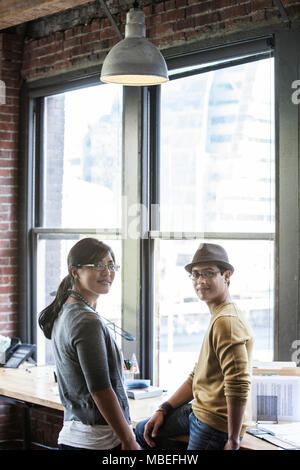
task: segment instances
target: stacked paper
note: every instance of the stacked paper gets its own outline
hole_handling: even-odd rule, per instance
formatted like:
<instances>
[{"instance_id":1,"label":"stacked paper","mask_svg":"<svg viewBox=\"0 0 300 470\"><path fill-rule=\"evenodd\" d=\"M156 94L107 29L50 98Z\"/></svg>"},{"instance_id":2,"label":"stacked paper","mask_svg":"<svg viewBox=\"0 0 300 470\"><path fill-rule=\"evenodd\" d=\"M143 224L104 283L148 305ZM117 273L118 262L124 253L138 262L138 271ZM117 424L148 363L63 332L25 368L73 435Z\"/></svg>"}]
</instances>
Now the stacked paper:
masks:
<instances>
[{"instance_id":1,"label":"stacked paper","mask_svg":"<svg viewBox=\"0 0 300 470\"><path fill-rule=\"evenodd\" d=\"M11 338L4 336L0 335L0 363L2 364L6 362L6 350L10 347L11 343Z\"/></svg>"},{"instance_id":2,"label":"stacked paper","mask_svg":"<svg viewBox=\"0 0 300 470\"><path fill-rule=\"evenodd\" d=\"M139 399L149 398L159 396L163 394L163 390L157 387L152 386L148 386L150 387L144 388L128 389L127 392L128 398Z\"/></svg>"},{"instance_id":3,"label":"stacked paper","mask_svg":"<svg viewBox=\"0 0 300 470\"><path fill-rule=\"evenodd\" d=\"M252 376L252 413L253 411L252 419L257 422L257 396L277 396L277 409L278 421L300 421L300 376L265 375L259 376Z\"/></svg>"},{"instance_id":4,"label":"stacked paper","mask_svg":"<svg viewBox=\"0 0 300 470\"><path fill-rule=\"evenodd\" d=\"M300 448L300 422L294 422L296 423L273 424L263 425L263 429L268 432L280 439L284 442L289 443Z\"/></svg>"}]
</instances>

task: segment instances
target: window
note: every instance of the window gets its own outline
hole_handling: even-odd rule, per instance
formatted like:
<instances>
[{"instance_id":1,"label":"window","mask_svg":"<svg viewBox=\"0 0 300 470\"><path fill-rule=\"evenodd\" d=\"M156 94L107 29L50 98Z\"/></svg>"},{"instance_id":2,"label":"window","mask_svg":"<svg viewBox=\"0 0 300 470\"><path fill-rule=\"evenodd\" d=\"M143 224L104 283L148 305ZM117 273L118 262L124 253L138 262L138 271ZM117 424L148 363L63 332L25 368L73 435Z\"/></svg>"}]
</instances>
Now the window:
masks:
<instances>
[{"instance_id":1,"label":"window","mask_svg":"<svg viewBox=\"0 0 300 470\"><path fill-rule=\"evenodd\" d=\"M235 268L230 287L231 297L243 311L253 328L255 337L254 359L273 360L275 196L274 103L273 58L265 58L177 78L175 73L170 82L161 88L160 206L160 230L152 234L156 239L157 260L156 265L156 304L154 332L156 348L154 354L156 382L163 386L174 389L187 377L198 357L204 333L210 317L206 305L198 301L184 267L192 257L200 242L204 241L221 244L228 252L231 262Z\"/></svg>"},{"instance_id":2,"label":"window","mask_svg":"<svg viewBox=\"0 0 300 470\"><path fill-rule=\"evenodd\" d=\"M36 314L52 302L54 294L60 282L67 273L67 255L71 247L81 238L90 236L103 240L111 246L115 254L118 264L122 264L122 246L119 238L122 215L121 201L122 197L122 88L117 86L98 85L43 97L40 118L43 130L40 157L40 209L37 224L34 228L36 253L35 263L37 292L36 305ZM98 311L106 318L121 326L121 273L118 273L109 296L98 299ZM53 362L50 344L37 326L37 357L40 364Z\"/></svg>"},{"instance_id":3,"label":"window","mask_svg":"<svg viewBox=\"0 0 300 470\"><path fill-rule=\"evenodd\" d=\"M123 327L137 338L136 343L121 343L126 357L136 352L143 375L163 385L165 376L181 381L197 359L208 313L196 298L184 268L201 241L216 241L226 248L236 269L230 287L232 297L246 313L256 336L255 357L289 361L299 332L299 236L299 180L299 108L290 100L294 89L290 87L298 73L298 58L299 31L276 30L273 37L252 38L225 45L201 50L168 58L171 81L160 87L141 88L99 84L99 70L91 69L83 79L79 70L74 76L52 78L42 83L33 81L26 83L25 115L29 115L24 134L24 185L20 200L24 208L20 222L21 272L19 304L24 316L20 325L21 338L27 342L35 342L40 332L37 326L37 313L52 299L51 294L66 271L65 256L70 246L80 237L91 235L108 241L121 259L122 272L113 296L109 297L106 315L119 319ZM47 357L44 340L38 337L38 350L42 361ZM276 97L276 169L274 142L274 93ZM182 359L187 361L187 368L175 367ZM140 204L150 210L139 212ZM276 175L276 218L275 213L275 171ZM138 238L126 237L133 231ZM59 260L53 269L53 256Z\"/></svg>"},{"instance_id":4,"label":"window","mask_svg":"<svg viewBox=\"0 0 300 470\"><path fill-rule=\"evenodd\" d=\"M101 228L114 229L121 226L121 200L122 188L121 184L122 138L122 97L120 88L115 89L105 85L95 87L91 87L50 96L45 98L44 125L44 159L43 186L44 190L43 199L43 226L49 228Z\"/></svg>"},{"instance_id":5,"label":"window","mask_svg":"<svg viewBox=\"0 0 300 470\"><path fill-rule=\"evenodd\" d=\"M249 232L274 233L275 223L274 163L273 72L273 58L253 62L174 80L162 87L161 122L161 212L160 231L205 232Z\"/></svg>"}]
</instances>

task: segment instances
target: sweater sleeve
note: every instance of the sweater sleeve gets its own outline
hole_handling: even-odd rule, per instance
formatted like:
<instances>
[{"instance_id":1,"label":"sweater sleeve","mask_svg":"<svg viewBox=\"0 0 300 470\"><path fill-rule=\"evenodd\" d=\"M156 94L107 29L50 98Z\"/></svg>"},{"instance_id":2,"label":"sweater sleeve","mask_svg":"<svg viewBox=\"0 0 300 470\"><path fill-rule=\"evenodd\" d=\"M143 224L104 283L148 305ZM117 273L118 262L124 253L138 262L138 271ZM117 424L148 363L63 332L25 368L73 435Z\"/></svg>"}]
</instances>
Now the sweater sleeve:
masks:
<instances>
[{"instance_id":1,"label":"sweater sleeve","mask_svg":"<svg viewBox=\"0 0 300 470\"><path fill-rule=\"evenodd\" d=\"M86 314L85 318L73 328L73 339L72 343L76 350L81 369L90 393L103 389L111 387L105 335L101 322L93 315Z\"/></svg>"},{"instance_id":2,"label":"sweater sleeve","mask_svg":"<svg viewBox=\"0 0 300 470\"><path fill-rule=\"evenodd\" d=\"M197 364L196 362L194 368L188 376L186 380L186 383L191 384L192 384L194 378L195 372L197 365Z\"/></svg>"},{"instance_id":3,"label":"sweater sleeve","mask_svg":"<svg viewBox=\"0 0 300 470\"><path fill-rule=\"evenodd\" d=\"M250 368L246 344L250 338L243 325L237 317L233 316L221 316L214 322L212 339L214 350L218 360L224 379L224 392L227 402L232 403L237 401L244 405L247 401L251 383Z\"/></svg>"}]
</instances>

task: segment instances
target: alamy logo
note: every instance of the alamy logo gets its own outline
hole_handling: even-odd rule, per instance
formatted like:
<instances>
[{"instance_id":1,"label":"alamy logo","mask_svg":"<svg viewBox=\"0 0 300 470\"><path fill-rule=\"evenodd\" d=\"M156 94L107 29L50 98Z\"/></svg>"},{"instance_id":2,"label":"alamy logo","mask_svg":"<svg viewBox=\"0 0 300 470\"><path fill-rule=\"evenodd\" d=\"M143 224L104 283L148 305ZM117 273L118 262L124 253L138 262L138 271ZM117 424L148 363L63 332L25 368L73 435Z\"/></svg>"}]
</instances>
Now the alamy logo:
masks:
<instances>
[{"instance_id":1,"label":"alamy logo","mask_svg":"<svg viewBox=\"0 0 300 470\"><path fill-rule=\"evenodd\" d=\"M0 80L0 105L5 104L6 100L6 89L4 81Z\"/></svg>"},{"instance_id":2,"label":"alamy logo","mask_svg":"<svg viewBox=\"0 0 300 470\"><path fill-rule=\"evenodd\" d=\"M294 349L294 351L291 356L291 361L295 362L297 366L300 365L300 340L296 339L298 340L294 340L291 346L291 349Z\"/></svg>"},{"instance_id":3,"label":"alamy logo","mask_svg":"<svg viewBox=\"0 0 300 470\"><path fill-rule=\"evenodd\" d=\"M292 83L291 88L295 89L296 90L292 93L291 98L292 103L298 105L300 102L300 80L294 80Z\"/></svg>"}]
</instances>

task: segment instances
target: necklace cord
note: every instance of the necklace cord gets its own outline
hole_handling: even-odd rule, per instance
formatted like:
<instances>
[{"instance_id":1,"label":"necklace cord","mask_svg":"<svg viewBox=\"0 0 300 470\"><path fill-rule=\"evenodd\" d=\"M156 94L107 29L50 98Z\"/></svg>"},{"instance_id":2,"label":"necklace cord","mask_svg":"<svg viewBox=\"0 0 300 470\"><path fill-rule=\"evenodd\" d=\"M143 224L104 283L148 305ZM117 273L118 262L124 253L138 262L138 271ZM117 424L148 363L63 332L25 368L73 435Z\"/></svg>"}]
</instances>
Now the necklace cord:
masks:
<instances>
[{"instance_id":1,"label":"necklace cord","mask_svg":"<svg viewBox=\"0 0 300 470\"><path fill-rule=\"evenodd\" d=\"M136 339L131 334L117 325L112 321L107 319L101 315L101 318L107 322L107 326L111 328L116 334L118 334L128 341L133 341ZM68 291L69 295L74 296L82 301L96 313L100 315L90 303L82 296L78 292L71 290L73 289L68 289ZM116 330L119 328L120 332Z\"/></svg>"}]
</instances>

